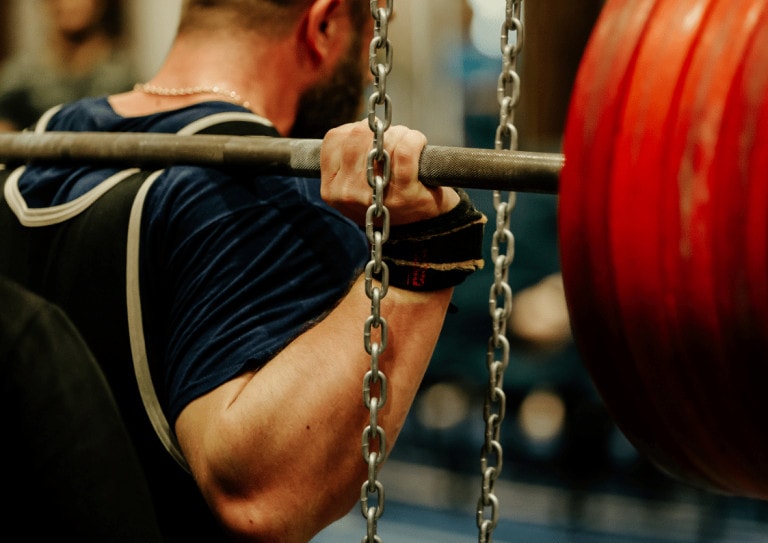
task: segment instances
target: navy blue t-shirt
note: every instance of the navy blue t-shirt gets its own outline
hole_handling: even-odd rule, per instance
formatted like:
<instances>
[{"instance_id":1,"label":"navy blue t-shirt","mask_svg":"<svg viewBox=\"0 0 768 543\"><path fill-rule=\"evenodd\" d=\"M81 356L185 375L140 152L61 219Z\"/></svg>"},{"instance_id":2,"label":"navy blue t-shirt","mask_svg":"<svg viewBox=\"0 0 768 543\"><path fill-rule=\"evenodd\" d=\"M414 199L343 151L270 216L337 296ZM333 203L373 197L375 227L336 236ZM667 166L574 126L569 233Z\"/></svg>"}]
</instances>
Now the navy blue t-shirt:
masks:
<instances>
[{"instance_id":1,"label":"navy blue t-shirt","mask_svg":"<svg viewBox=\"0 0 768 543\"><path fill-rule=\"evenodd\" d=\"M256 168L246 173L230 173L214 168L176 166L167 169L150 188L143 210L140 252L140 280L144 329L151 356L160 357L164 383L154 383L171 426L186 404L248 369L262 366L298 335L335 306L361 270L367 257L367 242L360 228L321 201L318 180L259 174ZM103 97L68 104L48 121L46 131L168 132L193 131L206 126L194 122L213 114L225 120L232 116L263 124L265 134L278 136L269 123L228 102L208 102L177 110L133 118L120 117ZM59 205L84 195L118 170L114 168L30 168L22 177L18 186L30 208Z\"/></svg>"}]
</instances>

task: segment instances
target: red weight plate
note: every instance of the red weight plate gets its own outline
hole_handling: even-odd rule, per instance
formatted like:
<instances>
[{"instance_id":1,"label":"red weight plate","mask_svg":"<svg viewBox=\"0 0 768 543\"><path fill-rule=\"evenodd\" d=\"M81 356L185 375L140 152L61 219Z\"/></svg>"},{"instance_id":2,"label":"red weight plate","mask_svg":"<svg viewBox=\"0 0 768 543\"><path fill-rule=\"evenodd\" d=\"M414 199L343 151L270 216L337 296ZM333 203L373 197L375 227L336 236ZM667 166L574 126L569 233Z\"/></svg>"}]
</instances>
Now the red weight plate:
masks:
<instances>
[{"instance_id":1,"label":"red weight plate","mask_svg":"<svg viewBox=\"0 0 768 543\"><path fill-rule=\"evenodd\" d=\"M747 336L755 344L752 358L755 362L753 381L754 385L764 385L768 380L768 98L768 84L763 89L763 103L755 124L759 128L749 163L750 167L750 187L746 210L747 218L745 230L747 262L747 296L750 302L751 316L751 327ZM753 72L763 68L768 60L768 30L761 33L766 35L761 44L761 64L751 65ZM761 392L762 399L766 401L766 395ZM761 415L768 415L768 411L763 411ZM763 23L768 27L768 20Z\"/></svg>"},{"instance_id":2,"label":"red weight plate","mask_svg":"<svg viewBox=\"0 0 768 543\"><path fill-rule=\"evenodd\" d=\"M745 342L757 345L764 361L768 359L768 280L768 260L766 222L768 167L768 127L765 123L768 115L768 73L764 68L768 60L768 7L764 7L740 70L735 78L726 109L728 113L724 121L722 136L716 164L718 177L713 199L725 197L735 191L741 197L732 210L719 205L714 209L721 214L718 243L719 251L731 251L718 269L723 283L730 278L734 286L727 292L721 292L724 315L738 315L743 328L734 335L733 343L741 344ZM728 263L731 259L743 268L737 275Z\"/></svg>"},{"instance_id":3,"label":"red weight plate","mask_svg":"<svg viewBox=\"0 0 768 543\"><path fill-rule=\"evenodd\" d=\"M768 448L768 438L764 422L768 416L768 397L765 392L765 384L768 380L768 102L768 84L764 84L762 90L763 103L755 124L758 130L749 162L750 168L749 189L745 207L747 218L744 231L740 234L746 239L747 298L749 305L749 325L740 338L741 352L739 362L743 408L749 418L749 428L753 433L746 446L750 446L758 458L755 462L754 485L746 495L768 500L768 462L764 453ZM768 18L763 18L760 44L756 62L750 64L749 75L763 71L768 59ZM743 424L740 420L734 424Z\"/></svg>"},{"instance_id":4,"label":"red weight plate","mask_svg":"<svg viewBox=\"0 0 768 543\"><path fill-rule=\"evenodd\" d=\"M682 394L688 384L671 363L679 363L680 340L670 331L669 321L675 317L674 297L665 286L660 257L660 244L673 225L663 223L659 205L669 181L662 168L662 157L667 144L669 127L674 121L680 86L716 0L669 0L660 3L648 28L638 56L613 150L613 166L611 172L611 197L606 210L610 226L610 251L620 312L619 319L629 346L628 358L620 364L634 367L639 381L634 385L644 392L647 402L642 407L655 424L649 440L669 452L669 456L684 459L676 465L663 465L667 470L703 485L718 474L699 460L690 433L701 432L701 427L688 424L697 417L697 407Z\"/></svg>"},{"instance_id":5,"label":"red weight plate","mask_svg":"<svg viewBox=\"0 0 768 543\"><path fill-rule=\"evenodd\" d=\"M733 174L719 181L714 174L719 141L723 138L722 127L728 95L764 4L762 0L716 0L680 87L678 105L673 122L666 134L670 142L664 148L662 176L665 180L664 221L676 234L662 238L661 248L670 292L674 293L676 320L670 322L671 333L680 340L681 352L663 361L680 392L670 415L677 417L683 431L680 436L688 441L698 463L707 467L714 483L725 492L741 493L753 483L755 451L746 446L748 433L734 423L745 415L738 398L742 393L740 381L734 370L740 348L729 348L727 336L733 315L721 314L717 300L718 294L727 294L730 285L718 282L718 267L734 266L735 262L727 262L715 251L714 238L721 228L716 219L716 210L738 211L741 204L738 190L722 193L716 200L713 196L719 182L734 184ZM743 273L740 267L729 272L734 278ZM723 47L723 35L729 36L727 47Z\"/></svg>"},{"instance_id":6,"label":"red weight plate","mask_svg":"<svg viewBox=\"0 0 768 543\"><path fill-rule=\"evenodd\" d=\"M768 411L768 399L764 391L764 383L768 382L768 219L768 127L768 76L764 68L768 59L768 8L763 8L759 16L756 29L729 95L715 164L712 196L715 217L713 250L716 255L717 302L722 322L726 323L725 334L732 384L731 392L722 399L733 413L731 424L733 431L729 438L733 445L750 456L737 464L747 473L736 494L768 500L768 464L764 452L768 447L768 435L763 427Z\"/></svg>"},{"instance_id":7,"label":"red weight plate","mask_svg":"<svg viewBox=\"0 0 768 543\"><path fill-rule=\"evenodd\" d=\"M635 378L614 363L626 356L627 348L619 322L608 250L608 225L605 211L610 190L608 173L612 157L609 148L616 131L617 115L624 108L626 87L636 59L636 52L656 3L652 0L608 0L602 11L585 50L574 86L564 136L564 152L566 159L560 182L558 223L562 272L574 337L584 362L614 417L631 440L636 441L640 435L647 435L646 420L631 404L641 402L633 387ZM623 403L619 400L627 395L635 401Z\"/></svg>"},{"instance_id":8,"label":"red weight plate","mask_svg":"<svg viewBox=\"0 0 768 543\"><path fill-rule=\"evenodd\" d=\"M577 79L565 134L566 165L561 179L560 226L562 268L575 339L601 395L622 429L647 455L675 474L701 484L702 478L723 490L765 498L766 463L760 454L768 445L760 424L768 410L760 386L768 376L766 345L768 341L768 131L768 108L765 98L768 85L750 81L750 74L764 70L768 56L768 38L763 3L756 0L661 0L655 4L609 1L586 52ZM748 169L747 191L727 192L727 182L740 183L735 168ZM754 95L750 108L734 89L737 84ZM719 152L736 141L739 153ZM739 240L728 245L728 236L739 236ZM733 325L743 320L745 332Z\"/></svg>"},{"instance_id":9,"label":"red weight plate","mask_svg":"<svg viewBox=\"0 0 768 543\"><path fill-rule=\"evenodd\" d=\"M762 374L766 374L768 363L768 116L768 71L764 70L768 62L768 16L763 16L746 68L744 80L751 99L758 101L762 100L759 113L753 116L754 122L744 130L754 130L756 133L749 160L749 192L746 209L747 220L745 229L746 239L748 297L752 313L750 337L755 339L760 349L754 353L760 355L757 361L763 366ZM764 385L768 379L757 381Z\"/></svg>"},{"instance_id":10,"label":"red weight plate","mask_svg":"<svg viewBox=\"0 0 768 543\"><path fill-rule=\"evenodd\" d=\"M615 271L611 260L612 248L605 243L614 226L607 219L609 204L605 200L617 189L606 171L615 161L612 155L614 134L607 130L596 138L590 118L576 117L576 122L586 122L586 129L575 131L576 137L585 136L582 142L577 141L569 148L569 134L566 130L566 169L577 154L583 166L580 176L583 185L576 189L586 201L574 203L575 196L568 193L568 171L564 172L561 190L561 236L564 278L574 323L574 333L591 374L614 416L633 442L670 471L689 479L699 479L690 471L691 456L680 452L680 444L675 445L675 432L669 430L652 400L658 388L658 382L645 366L636 366L632 349L627 343L622 318L616 305L620 299L614 292ZM596 104L609 112L597 110L594 114L595 118L608 120L616 130L616 120L608 114L622 109L626 98L619 95L620 100ZM681 19L660 20L658 13L665 5L662 1L653 12L651 24L668 24L674 26ZM586 91L600 97L602 87L587 79L593 85ZM625 73L618 71L621 78L638 73L636 68ZM578 262L583 262L578 278L571 270L577 269ZM624 4L615 9L632 9L632 5ZM612 33L612 44L622 32ZM627 79L621 79L622 88L626 91ZM579 174L573 174L578 183ZM650 41L644 39L643 47ZM580 105L576 97L573 103ZM575 91L578 98L578 84Z\"/></svg>"}]
</instances>

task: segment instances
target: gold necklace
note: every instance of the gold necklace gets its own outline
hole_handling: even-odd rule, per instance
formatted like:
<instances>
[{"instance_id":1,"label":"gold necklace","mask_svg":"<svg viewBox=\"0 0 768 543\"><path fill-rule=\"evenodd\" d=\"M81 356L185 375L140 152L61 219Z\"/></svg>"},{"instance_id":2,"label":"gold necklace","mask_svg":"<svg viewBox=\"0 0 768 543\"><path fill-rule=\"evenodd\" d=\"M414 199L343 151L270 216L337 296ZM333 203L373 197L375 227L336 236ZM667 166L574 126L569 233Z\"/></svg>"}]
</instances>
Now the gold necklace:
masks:
<instances>
[{"instance_id":1,"label":"gold necklace","mask_svg":"<svg viewBox=\"0 0 768 543\"><path fill-rule=\"evenodd\" d=\"M136 83L133 89L146 94L169 97L181 97L202 94L213 94L225 97L247 109L250 109L250 103L242 98L239 93L217 86L198 86L178 88L170 88L162 87L146 83Z\"/></svg>"}]
</instances>

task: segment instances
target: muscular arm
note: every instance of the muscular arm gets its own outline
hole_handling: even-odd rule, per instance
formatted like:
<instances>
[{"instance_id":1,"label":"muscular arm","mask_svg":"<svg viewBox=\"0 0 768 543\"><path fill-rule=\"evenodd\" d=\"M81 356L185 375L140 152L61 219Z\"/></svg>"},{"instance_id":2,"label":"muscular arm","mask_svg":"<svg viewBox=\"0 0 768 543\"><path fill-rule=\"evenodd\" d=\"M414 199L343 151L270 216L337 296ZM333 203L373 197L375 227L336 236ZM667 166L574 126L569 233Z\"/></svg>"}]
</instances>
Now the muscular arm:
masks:
<instances>
[{"instance_id":1,"label":"muscular arm","mask_svg":"<svg viewBox=\"0 0 768 543\"><path fill-rule=\"evenodd\" d=\"M205 497L227 527L241 540L278 541L307 541L319 530L347 512L359 497L360 488L368 473L360 449L362 431L369 419L362 401L362 380L371 363L363 347L363 324L371 309L361 277L327 317L293 341L261 370L240 376L190 403L177 419L176 429L180 444ZM388 400L379 417L379 424L386 430L389 449L400 431L438 339L452 290L418 293L391 287L382 303L382 314L389 324L388 346L379 364L388 378ZM370 189L365 181L365 150L371 145L367 125L358 123L330 133L323 147L323 198L355 220L361 220L370 200ZM411 222L449 211L459 199L452 190L425 188L416 178L419 152L426 142L421 134L394 126L388 134L387 146L393 157L393 175L387 201L394 223Z\"/></svg>"}]
</instances>

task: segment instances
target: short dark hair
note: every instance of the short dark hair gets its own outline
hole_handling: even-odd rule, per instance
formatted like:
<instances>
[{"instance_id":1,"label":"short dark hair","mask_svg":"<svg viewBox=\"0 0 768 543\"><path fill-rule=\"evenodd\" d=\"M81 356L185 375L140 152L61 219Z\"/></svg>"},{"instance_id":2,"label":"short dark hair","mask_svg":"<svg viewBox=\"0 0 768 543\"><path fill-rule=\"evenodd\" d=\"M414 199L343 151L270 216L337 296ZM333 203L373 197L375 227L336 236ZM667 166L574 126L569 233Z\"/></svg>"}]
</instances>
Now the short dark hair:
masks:
<instances>
[{"instance_id":1,"label":"short dark hair","mask_svg":"<svg viewBox=\"0 0 768 543\"><path fill-rule=\"evenodd\" d=\"M220 21L224 21L235 24L243 28L253 28L261 31L279 33L290 26L304 9L311 4L313 0L184 0L182 8L179 31L196 28L203 28L216 24Z\"/></svg>"},{"instance_id":2,"label":"short dark hair","mask_svg":"<svg viewBox=\"0 0 768 543\"><path fill-rule=\"evenodd\" d=\"M224 14L228 13L238 25L244 28L257 28L266 32L273 32L278 34L295 22L302 12L312 4L314 0L184 0L182 8L179 31L199 27L203 27L215 24L212 20L213 10L218 9ZM365 21L366 17L370 16L370 0L347 0L350 16L356 28L361 28Z\"/></svg>"}]
</instances>

